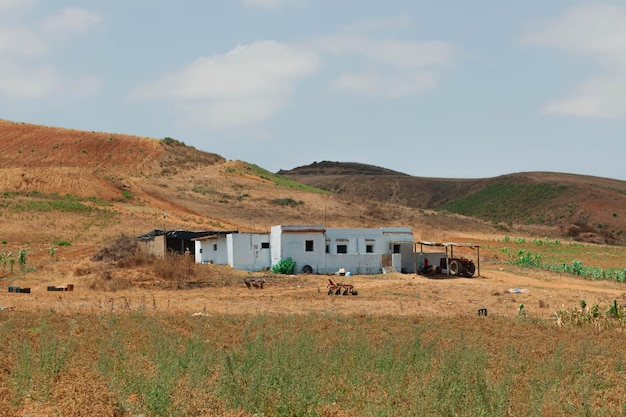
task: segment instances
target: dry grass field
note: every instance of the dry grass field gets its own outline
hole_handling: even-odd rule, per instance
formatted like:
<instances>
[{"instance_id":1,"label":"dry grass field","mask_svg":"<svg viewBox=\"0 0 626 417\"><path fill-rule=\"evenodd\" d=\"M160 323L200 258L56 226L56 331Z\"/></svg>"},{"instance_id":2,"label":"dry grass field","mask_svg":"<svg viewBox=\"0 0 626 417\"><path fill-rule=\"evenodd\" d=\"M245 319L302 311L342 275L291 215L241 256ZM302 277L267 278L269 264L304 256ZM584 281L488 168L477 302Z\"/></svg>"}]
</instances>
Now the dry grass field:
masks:
<instances>
[{"instance_id":1,"label":"dry grass field","mask_svg":"<svg viewBox=\"0 0 626 417\"><path fill-rule=\"evenodd\" d=\"M626 269L626 247L574 242L556 228L540 225L516 227L349 195L337 195L286 182L256 166L197 151L175 140L162 140L62 129L0 121L0 253L5 256L0 275L0 415L38 416L57 415L286 415L358 416L367 415L624 415L624 325L607 317L612 302L626 305L626 284L608 279L590 279L512 263L508 254L538 253L545 264L580 262L587 267ZM153 229L268 231L271 224L317 223L337 227L412 226L416 240L469 242L480 245L480 276L469 279L394 273L369 276L334 277L354 284L359 296L327 296L328 275L277 276L270 273L248 273L214 265L195 265L183 256L161 261L132 256L124 262L92 260L94 254L120 236L137 236ZM281 363L268 355L288 345L312 357L311 369L294 357L285 369L255 370L254 363ZM216 356L197 371L181 357L192 352L197 341L204 340ZM261 377L265 374L296 375L299 371L309 374L314 392L278 379L271 383ZM582 301L598 308L598 317L583 323L570 320ZM415 361L415 332L429 358L422 370ZM453 375L467 369L469 379L460 379L468 398L455 392ZM363 362L326 349L334 344L347 352L362 352ZM245 278L265 278L264 289L246 289ZM335 365L335 354L349 365L326 373L325 361ZM378 364L396 342L398 351L390 355L387 365ZM30 294L8 292L9 286L29 287ZM73 291L47 291L47 287L73 285ZM264 399L251 389L254 384L268 392ZM478 317L478 308L487 308L488 317ZM172 351L172 363L158 355ZM432 381L427 389L414 381ZM160 325L170 341L160 339ZM153 382L141 386L134 377ZM131 372L118 368L126 361ZM405 382L396 387L393 376ZM296 204L276 205L286 199ZM410 397L424 399L418 406ZM475 251L464 255L477 259Z\"/></svg>"}]
</instances>

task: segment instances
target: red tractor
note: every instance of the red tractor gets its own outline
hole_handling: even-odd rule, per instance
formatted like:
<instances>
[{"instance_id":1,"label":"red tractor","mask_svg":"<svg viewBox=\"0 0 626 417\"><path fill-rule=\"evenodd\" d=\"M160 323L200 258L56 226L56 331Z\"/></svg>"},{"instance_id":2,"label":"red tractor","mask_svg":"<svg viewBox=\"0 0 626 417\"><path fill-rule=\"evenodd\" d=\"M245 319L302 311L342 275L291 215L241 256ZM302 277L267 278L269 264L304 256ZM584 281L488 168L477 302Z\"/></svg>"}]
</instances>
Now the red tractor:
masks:
<instances>
[{"instance_id":1,"label":"red tractor","mask_svg":"<svg viewBox=\"0 0 626 417\"><path fill-rule=\"evenodd\" d=\"M447 270L449 275L458 276L464 276L468 278L472 278L476 270L476 266L472 260L462 257L460 258L442 258L440 261L440 265L437 269L438 274L444 271L442 270Z\"/></svg>"}]
</instances>

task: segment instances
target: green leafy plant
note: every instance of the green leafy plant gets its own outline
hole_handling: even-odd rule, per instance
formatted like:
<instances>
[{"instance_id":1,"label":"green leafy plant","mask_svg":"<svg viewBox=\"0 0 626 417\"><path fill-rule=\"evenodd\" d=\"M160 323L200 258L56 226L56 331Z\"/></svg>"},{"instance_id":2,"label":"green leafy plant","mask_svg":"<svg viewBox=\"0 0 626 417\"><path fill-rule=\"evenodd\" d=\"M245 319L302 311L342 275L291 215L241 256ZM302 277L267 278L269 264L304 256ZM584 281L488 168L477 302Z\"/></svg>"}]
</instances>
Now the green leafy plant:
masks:
<instances>
[{"instance_id":1,"label":"green leafy plant","mask_svg":"<svg viewBox=\"0 0 626 417\"><path fill-rule=\"evenodd\" d=\"M18 257L18 262L21 270L24 270L25 267L27 262L27 250L23 249L22 248L19 252Z\"/></svg>"},{"instance_id":2,"label":"green leafy plant","mask_svg":"<svg viewBox=\"0 0 626 417\"><path fill-rule=\"evenodd\" d=\"M289 206L294 207L305 203L302 201L297 201L292 198L288 197L286 198L278 198L270 200L270 203L281 206Z\"/></svg>"},{"instance_id":3,"label":"green leafy plant","mask_svg":"<svg viewBox=\"0 0 626 417\"><path fill-rule=\"evenodd\" d=\"M294 273L296 268L296 263L291 257L284 259L280 260L279 262L272 266L271 271L278 274L289 275Z\"/></svg>"},{"instance_id":4,"label":"green leafy plant","mask_svg":"<svg viewBox=\"0 0 626 417\"><path fill-rule=\"evenodd\" d=\"M623 308L616 303L618 302L614 299L610 305L608 310L607 311L607 316L611 318L618 319L622 319L624 315L623 314Z\"/></svg>"}]
</instances>

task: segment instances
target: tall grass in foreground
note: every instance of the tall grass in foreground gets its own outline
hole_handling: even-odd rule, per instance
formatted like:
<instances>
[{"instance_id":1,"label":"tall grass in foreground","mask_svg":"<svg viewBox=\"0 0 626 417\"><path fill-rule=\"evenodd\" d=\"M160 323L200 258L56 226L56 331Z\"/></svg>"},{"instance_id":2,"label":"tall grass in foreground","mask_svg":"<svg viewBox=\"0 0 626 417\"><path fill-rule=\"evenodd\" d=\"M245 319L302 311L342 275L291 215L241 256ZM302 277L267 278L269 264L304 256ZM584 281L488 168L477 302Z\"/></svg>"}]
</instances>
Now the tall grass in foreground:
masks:
<instances>
[{"instance_id":1,"label":"tall grass in foreground","mask_svg":"<svg viewBox=\"0 0 626 417\"><path fill-rule=\"evenodd\" d=\"M445 318L351 317L322 315L206 316L157 315L139 314L65 316L50 314L17 313L0 317L0 415L21 415L25 409L35 416L37 411L50 415L149 416L256 416L457 416L625 415L626 397L622 386L626 368L622 353L626 338L622 330L588 327L558 327L554 324L524 319L491 318Z\"/></svg>"}]
</instances>

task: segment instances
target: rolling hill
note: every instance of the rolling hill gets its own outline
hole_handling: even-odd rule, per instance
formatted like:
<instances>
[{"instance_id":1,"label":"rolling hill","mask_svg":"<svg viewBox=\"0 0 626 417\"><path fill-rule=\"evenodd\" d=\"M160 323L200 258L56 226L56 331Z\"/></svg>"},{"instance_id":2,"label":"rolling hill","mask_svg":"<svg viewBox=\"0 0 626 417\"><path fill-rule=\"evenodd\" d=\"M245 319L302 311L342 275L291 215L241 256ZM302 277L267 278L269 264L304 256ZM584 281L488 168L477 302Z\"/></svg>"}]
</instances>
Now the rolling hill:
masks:
<instances>
[{"instance_id":1,"label":"rolling hill","mask_svg":"<svg viewBox=\"0 0 626 417\"><path fill-rule=\"evenodd\" d=\"M596 243L626 244L626 182L612 179L562 173L542 172L515 173L493 178L475 179L455 179L415 177L381 168L361 164L324 161L278 173L290 179L335 193L360 199L368 198L414 208L448 212L479 219L496 225L545 226L566 237L581 241Z\"/></svg>"},{"instance_id":2,"label":"rolling hill","mask_svg":"<svg viewBox=\"0 0 626 417\"><path fill-rule=\"evenodd\" d=\"M588 242L626 244L626 183L617 180L556 173L521 173L482 179L455 179L415 177L384 168L347 162L320 162L275 174L248 162L228 160L217 154L200 151L173 138L156 139L121 134L83 131L0 120L0 189L4 194L0 214L5 219L2 240L15 247L39 243L42 248L54 241L71 241L89 251L120 234L138 235L155 228L202 230L207 229L268 231L273 224L317 223L337 227L412 226L418 239L432 240L449 239L467 232L484 234L521 233L544 236L558 236Z\"/></svg>"},{"instance_id":3,"label":"rolling hill","mask_svg":"<svg viewBox=\"0 0 626 417\"><path fill-rule=\"evenodd\" d=\"M430 374L410 375L426 404L442 402L442 387L459 382L458 369L468 371L462 387L478 386L480 393L465 389L457 404L464 405L488 391L498 394L488 399L514 415L549 414L619 413L624 403L622 361L623 318L608 314L626 301L623 279L587 279L579 275L507 262L508 255L522 251L545 256L545 263L623 273L626 247L561 242L544 236L622 242L624 182L554 173L524 173L484 179L417 178L382 168L350 163L323 163L275 174L249 163L198 150L172 138L158 139L0 121L0 335L0 415L243 415L276 414L284 404L303 405L296 410L327 416L362 415L363 404L382 415L415 401L416 395L388 397L390 392L406 393L401 374L397 389L383 386L389 379L388 358L397 357L399 336L408 335L403 348L407 358L426 358L425 366L406 367L406 360L395 369L428 369ZM266 231L278 224L315 223L338 227L412 226L415 239L478 242L481 251L463 248L482 262L482 273L472 278L397 273L343 276L358 288L358 297L330 296L324 289L330 277L316 274L280 275L266 271L251 273L216 264L196 264L190 256L151 257L132 249L133 237L154 229ZM262 391L258 400L267 408L241 407L241 386L261 386L246 375L267 375L269 370L289 381L273 391L271 404ZM328 375L342 386L356 375L357 385L347 387L357 402L345 401L327 389ZM320 364L333 371L316 381L302 380L309 391L293 391L293 374L318 375ZM254 362L268 354L260 372L242 368L252 345ZM268 280L263 289L247 289L243 282L251 276ZM311 367L310 355L318 347L331 346ZM330 334L348 354L337 356L336 343L328 343ZM224 387L233 387L233 401L224 400ZM338 357L338 366L328 367L328 357ZM485 385L485 375L501 384ZM345 366L347 358L356 358L355 366ZM309 398L323 399L314 409ZM488 318L475 312L489 310Z\"/></svg>"},{"instance_id":4,"label":"rolling hill","mask_svg":"<svg viewBox=\"0 0 626 417\"><path fill-rule=\"evenodd\" d=\"M32 256L47 256L47 248L55 242L72 242L71 248L64 251L68 256L93 253L98 247L122 234L137 236L155 228L162 229L268 231L272 225L307 223L324 224L333 227L419 226L418 234L426 238L443 238L447 232L491 230L491 226L483 222L456 215L422 211L403 205L361 198L352 198L318 189L275 174L248 162L228 160L219 155L200 151L173 138L158 139L111 133L83 131L0 120L0 190L3 194L0 206L0 217L4 224L0 237L6 251L28 247Z\"/></svg>"}]
</instances>

